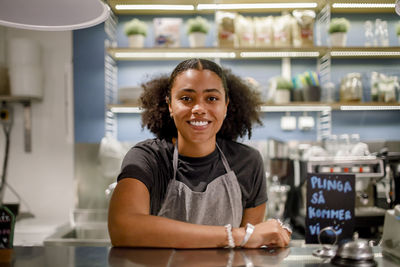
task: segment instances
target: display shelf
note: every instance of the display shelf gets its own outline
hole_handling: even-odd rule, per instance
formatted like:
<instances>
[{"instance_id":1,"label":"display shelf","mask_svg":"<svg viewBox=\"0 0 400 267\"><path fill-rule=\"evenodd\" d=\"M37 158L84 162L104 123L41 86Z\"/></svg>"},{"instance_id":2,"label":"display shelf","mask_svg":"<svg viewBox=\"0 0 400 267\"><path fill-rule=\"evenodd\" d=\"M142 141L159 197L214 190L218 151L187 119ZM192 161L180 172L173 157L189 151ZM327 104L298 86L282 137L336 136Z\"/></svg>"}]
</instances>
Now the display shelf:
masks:
<instances>
[{"instance_id":1,"label":"display shelf","mask_svg":"<svg viewBox=\"0 0 400 267\"><path fill-rule=\"evenodd\" d=\"M332 13L394 13L395 5L395 1L391 0L351 0L353 1L345 0L336 0L331 2L331 6L330 8Z\"/></svg>"},{"instance_id":2,"label":"display shelf","mask_svg":"<svg viewBox=\"0 0 400 267\"><path fill-rule=\"evenodd\" d=\"M262 13L285 12L301 8L311 9L318 12L326 5L327 1L323 0L303 1L305 0L287 0L283 1L269 0L254 0L250 1L242 0L222 0L218 1L212 0L171 0L167 3L162 0L106 0L114 13L118 15L135 14L190 14L213 13L217 10L232 11L243 13ZM330 8L332 13L394 13L395 0L352 0L349 4L349 0L336 0L330 2ZM128 9L126 6L121 9L116 5L135 5L134 9Z\"/></svg>"},{"instance_id":3,"label":"display shelf","mask_svg":"<svg viewBox=\"0 0 400 267\"><path fill-rule=\"evenodd\" d=\"M0 95L0 103L6 103L4 104L13 103L19 103L23 105L24 127L24 141L25 151L30 153L32 149L31 138L32 119L31 118L31 103L33 102L37 102L41 100L42 99L38 97L26 96L18 96Z\"/></svg>"},{"instance_id":4,"label":"display shelf","mask_svg":"<svg viewBox=\"0 0 400 267\"><path fill-rule=\"evenodd\" d=\"M374 102L352 103L345 103L341 102L333 103L309 102L292 102L287 104L267 104L261 106L261 112L311 112L326 111L337 110L360 111L400 110L400 103L380 103ZM111 105L107 105L109 110L114 113L141 113L141 109L137 105L131 104L115 104Z\"/></svg>"},{"instance_id":5,"label":"display shelf","mask_svg":"<svg viewBox=\"0 0 400 267\"><path fill-rule=\"evenodd\" d=\"M199 48L190 48L186 47L178 48L142 48L142 49L122 47L118 48L108 48L107 51L115 60L171 60L196 57L203 58L239 59L254 59L289 58L317 58L329 53L332 58L400 58L400 47L330 47L317 46L313 47L303 47L299 48L287 47L255 48L217 48L213 47Z\"/></svg>"},{"instance_id":6,"label":"display shelf","mask_svg":"<svg viewBox=\"0 0 400 267\"><path fill-rule=\"evenodd\" d=\"M328 156L326 157L313 157L308 160L307 165L307 171L310 173L319 173L342 174L354 174L358 178L382 178L385 174L384 168L383 159L375 156Z\"/></svg>"},{"instance_id":7,"label":"display shelf","mask_svg":"<svg viewBox=\"0 0 400 267\"><path fill-rule=\"evenodd\" d=\"M305 58L315 58L320 57L321 53L325 52L326 48L317 47L291 48L287 47L271 48L248 48L244 49L226 48L216 48L212 47L200 48L190 48L186 47L178 48L144 48L140 49L134 48L127 48L108 48L107 51L115 60L168 60L188 58L194 57L207 58L243 59L266 58L282 58L287 57L294 58L298 57Z\"/></svg>"},{"instance_id":8,"label":"display shelf","mask_svg":"<svg viewBox=\"0 0 400 267\"><path fill-rule=\"evenodd\" d=\"M336 47L326 48L326 52L329 52L332 58L400 58L400 46L384 47L362 47L350 46L348 47Z\"/></svg>"}]
</instances>

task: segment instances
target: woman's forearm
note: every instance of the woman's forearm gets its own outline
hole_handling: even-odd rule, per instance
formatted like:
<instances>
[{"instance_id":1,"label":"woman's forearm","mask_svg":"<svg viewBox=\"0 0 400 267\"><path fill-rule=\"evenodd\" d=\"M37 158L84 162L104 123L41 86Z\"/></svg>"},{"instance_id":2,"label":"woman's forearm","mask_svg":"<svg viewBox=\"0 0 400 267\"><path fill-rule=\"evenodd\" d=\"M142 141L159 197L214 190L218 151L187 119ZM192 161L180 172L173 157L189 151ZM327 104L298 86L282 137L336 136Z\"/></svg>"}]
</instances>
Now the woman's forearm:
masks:
<instances>
[{"instance_id":1,"label":"woman's forearm","mask_svg":"<svg viewBox=\"0 0 400 267\"><path fill-rule=\"evenodd\" d=\"M194 248L207 248L224 247L228 245L228 239L226 230L224 226L215 226L199 225L187 223L156 216L138 214L129 216L125 215L120 218L116 217L111 217L109 223L109 232L113 246L153 247ZM244 228L235 228L232 232L236 246L238 246L244 237Z\"/></svg>"}]
</instances>

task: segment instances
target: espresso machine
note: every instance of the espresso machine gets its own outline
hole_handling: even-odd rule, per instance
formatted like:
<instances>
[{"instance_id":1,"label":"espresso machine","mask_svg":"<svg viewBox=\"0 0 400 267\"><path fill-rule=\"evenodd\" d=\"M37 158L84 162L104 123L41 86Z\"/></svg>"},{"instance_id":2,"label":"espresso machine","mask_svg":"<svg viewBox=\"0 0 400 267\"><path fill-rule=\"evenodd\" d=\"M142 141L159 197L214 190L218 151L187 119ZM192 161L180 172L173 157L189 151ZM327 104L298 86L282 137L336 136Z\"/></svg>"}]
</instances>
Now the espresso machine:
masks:
<instances>
[{"instance_id":1,"label":"espresso machine","mask_svg":"<svg viewBox=\"0 0 400 267\"><path fill-rule=\"evenodd\" d=\"M336 156L318 157L310 158L307 162L307 173L346 174L355 174L355 187L356 191L355 204L355 230L361 237L371 239L379 239L382 232L386 210L394 207L400 200L400 184L400 153L396 152L388 152L384 149L378 153L367 156L350 156L340 157ZM305 217L305 203L303 203L303 208L299 214ZM305 200L306 191L303 184L302 196Z\"/></svg>"},{"instance_id":2,"label":"espresso machine","mask_svg":"<svg viewBox=\"0 0 400 267\"><path fill-rule=\"evenodd\" d=\"M284 215L287 196L290 189L290 177L292 166L291 161L289 158L288 146L285 142L275 139L267 139L267 164L266 168L267 178L267 191L268 197L266 218L276 218L285 221Z\"/></svg>"}]
</instances>

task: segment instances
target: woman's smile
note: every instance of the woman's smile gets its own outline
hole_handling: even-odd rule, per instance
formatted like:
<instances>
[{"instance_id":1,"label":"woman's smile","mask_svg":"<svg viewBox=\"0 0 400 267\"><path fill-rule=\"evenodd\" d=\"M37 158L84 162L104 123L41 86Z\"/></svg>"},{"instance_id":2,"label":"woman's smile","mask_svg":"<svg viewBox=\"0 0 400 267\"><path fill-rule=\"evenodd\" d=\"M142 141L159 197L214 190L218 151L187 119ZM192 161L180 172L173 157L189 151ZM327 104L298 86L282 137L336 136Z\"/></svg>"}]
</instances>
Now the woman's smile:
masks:
<instances>
[{"instance_id":1,"label":"woman's smile","mask_svg":"<svg viewBox=\"0 0 400 267\"><path fill-rule=\"evenodd\" d=\"M197 129L204 129L212 122L208 121L196 120L190 120L192 121L188 121L190 122L188 123Z\"/></svg>"}]
</instances>

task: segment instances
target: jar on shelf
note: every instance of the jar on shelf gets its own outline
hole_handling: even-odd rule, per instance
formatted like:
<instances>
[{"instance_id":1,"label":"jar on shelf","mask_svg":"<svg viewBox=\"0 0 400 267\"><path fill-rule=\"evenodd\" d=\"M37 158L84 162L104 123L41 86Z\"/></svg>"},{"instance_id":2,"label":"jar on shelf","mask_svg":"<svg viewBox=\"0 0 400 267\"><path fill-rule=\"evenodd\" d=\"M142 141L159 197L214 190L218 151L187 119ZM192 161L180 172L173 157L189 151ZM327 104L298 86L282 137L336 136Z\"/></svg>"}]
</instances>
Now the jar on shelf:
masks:
<instances>
[{"instance_id":1,"label":"jar on shelf","mask_svg":"<svg viewBox=\"0 0 400 267\"><path fill-rule=\"evenodd\" d=\"M349 73L342 79L340 89L340 101L343 102L359 102L362 100L363 86L362 88L361 74L359 73Z\"/></svg>"}]
</instances>

